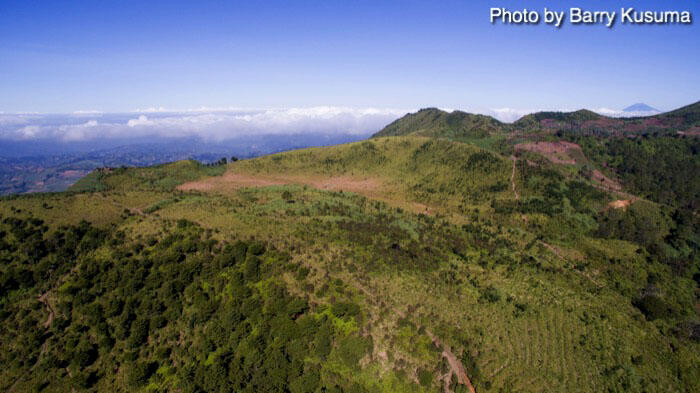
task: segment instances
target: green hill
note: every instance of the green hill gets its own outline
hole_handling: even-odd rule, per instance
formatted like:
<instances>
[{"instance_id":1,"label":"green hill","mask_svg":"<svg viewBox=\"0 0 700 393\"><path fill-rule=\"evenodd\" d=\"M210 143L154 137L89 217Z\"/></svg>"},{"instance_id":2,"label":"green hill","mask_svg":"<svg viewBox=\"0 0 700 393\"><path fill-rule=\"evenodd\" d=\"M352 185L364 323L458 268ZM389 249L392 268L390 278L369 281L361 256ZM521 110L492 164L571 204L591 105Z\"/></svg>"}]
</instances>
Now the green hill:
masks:
<instances>
[{"instance_id":1,"label":"green hill","mask_svg":"<svg viewBox=\"0 0 700 393\"><path fill-rule=\"evenodd\" d=\"M391 123L373 136L376 137L415 135L422 136L443 137L456 139L466 137L482 137L487 136L491 133L500 131L504 124L489 116L465 113L460 111L447 112L434 108L426 108L413 114L409 114Z\"/></svg>"},{"instance_id":2,"label":"green hill","mask_svg":"<svg viewBox=\"0 0 700 393\"><path fill-rule=\"evenodd\" d=\"M491 132L492 120L459 115L457 123L430 109L416 117L419 133L398 126L393 129L408 136L376 137L364 142L287 152L213 167L186 161L150 168L124 168L98 171L81 180L70 192L0 198L0 390L16 392L34 391L321 392L462 392L561 391L695 392L700 388L700 324L697 311L700 270L698 252L700 223L696 214L605 186L590 173L594 164L569 145L520 145L534 140L498 136L504 143L478 146L447 139L471 140L479 128ZM541 147L553 146L575 158L555 157Z\"/></svg>"},{"instance_id":3,"label":"green hill","mask_svg":"<svg viewBox=\"0 0 700 393\"><path fill-rule=\"evenodd\" d=\"M697 102L683 107L657 116L660 118L670 120L679 119L681 124L685 127L688 128L692 126L700 126L700 101Z\"/></svg>"}]
</instances>

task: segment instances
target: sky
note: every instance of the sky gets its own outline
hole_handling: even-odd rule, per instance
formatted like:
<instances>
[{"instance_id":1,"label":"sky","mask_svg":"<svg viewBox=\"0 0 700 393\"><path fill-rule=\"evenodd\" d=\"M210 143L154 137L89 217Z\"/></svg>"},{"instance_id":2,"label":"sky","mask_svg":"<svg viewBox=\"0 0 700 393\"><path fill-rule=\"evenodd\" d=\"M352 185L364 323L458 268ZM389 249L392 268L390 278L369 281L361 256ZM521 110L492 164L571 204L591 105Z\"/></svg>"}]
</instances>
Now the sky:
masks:
<instances>
[{"instance_id":1,"label":"sky","mask_svg":"<svg viewBox=\"0 0 700 393\"><path fill-rule=\"evenodd\" d=\"M615 10L628 5L640 10L690 10L695 18L700 16L700 3L694 0L660 1L552 0L340 1L62 1L0 0L0 113L26 112L84 114L91 112L175 111L180 112L253 109L285 111L347 108L351 116L374 111L394 116L426 106L494 114L509 121L524 113L539 110L572 110L583 108L615 111L640 101L665 111L700 100L700 29L697 24L660 26L615 25L611 30L603 26L516 26L489 23L489 7L567 10L573 6L591 10Z\"/></svg>"}]
</instances>

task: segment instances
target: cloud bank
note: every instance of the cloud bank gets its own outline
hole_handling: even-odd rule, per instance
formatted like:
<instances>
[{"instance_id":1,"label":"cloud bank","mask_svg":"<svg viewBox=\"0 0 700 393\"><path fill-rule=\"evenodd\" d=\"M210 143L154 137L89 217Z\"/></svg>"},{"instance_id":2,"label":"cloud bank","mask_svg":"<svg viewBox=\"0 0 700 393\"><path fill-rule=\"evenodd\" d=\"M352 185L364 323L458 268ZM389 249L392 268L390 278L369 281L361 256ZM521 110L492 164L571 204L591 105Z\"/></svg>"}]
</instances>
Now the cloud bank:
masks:
<instances>
[{"instance_id":1,"label":"cloud bank","mask_svg":"<svg viewBox=\"0 0 700 393\"><path fill-rule=\"evenodd\" d=\"M92 140L102 138L173 137L199 137L206 140L222 140L251 135L278 135L305 133L368 135L381 129L387 124L408 112L404 110L367 108L362 109L324 106L322 107L253 110L233 109L212 109L204 108L186 111L169 111L162 108L144 110L122 114L109 114L93 111L79 111L72 114L56 115L16 114L0 114L0 138L14 140L56 139L67 142Z\"/></svg>"},{"instance_id":2,"label":"cloud bank","mask_svg":"<svg viewBox=\"0 0 700 393\"><path fill-rule=\"evenodd\" d=\"M96 111L77 111L71 114L0 113L0 139L21 141L26 140L58 140L64 142L151 137L198 137L208 141L217 141L253 135L285 135L311 133L356 135L361 136L372 134L412 110L319 106L307 108L263 109L201 108L184 111L174 111L161 108L148 108L129 113L113 114ZM492 116L504 122L512 122L527 114L539 111L535 109L496 108L476 112ZM603 108L593 110L602 115L614 117L648 116L659 112L628 112Z\"/></svg>"}]
</instances>

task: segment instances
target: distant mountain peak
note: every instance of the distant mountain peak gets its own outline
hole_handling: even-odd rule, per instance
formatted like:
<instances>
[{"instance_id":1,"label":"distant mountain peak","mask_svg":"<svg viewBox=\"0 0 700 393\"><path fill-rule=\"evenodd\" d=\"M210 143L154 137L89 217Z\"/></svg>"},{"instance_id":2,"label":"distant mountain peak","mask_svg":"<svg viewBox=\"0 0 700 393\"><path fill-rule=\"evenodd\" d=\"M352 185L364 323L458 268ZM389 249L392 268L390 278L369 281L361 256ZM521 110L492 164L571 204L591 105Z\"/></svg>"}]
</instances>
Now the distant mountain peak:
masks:
<instances>
[{"instance_id":1,"label":"distant mountain peak","mask_svg":"<svg viewBox=\"0 0 700 393\"><path fill-rule=\"evenodd\" d=\"M655 112L660 113L661 111L648 105L644 103L636 103L634 104L629 106L623 109L623 112Z\"/></svg>"}]
</instances>

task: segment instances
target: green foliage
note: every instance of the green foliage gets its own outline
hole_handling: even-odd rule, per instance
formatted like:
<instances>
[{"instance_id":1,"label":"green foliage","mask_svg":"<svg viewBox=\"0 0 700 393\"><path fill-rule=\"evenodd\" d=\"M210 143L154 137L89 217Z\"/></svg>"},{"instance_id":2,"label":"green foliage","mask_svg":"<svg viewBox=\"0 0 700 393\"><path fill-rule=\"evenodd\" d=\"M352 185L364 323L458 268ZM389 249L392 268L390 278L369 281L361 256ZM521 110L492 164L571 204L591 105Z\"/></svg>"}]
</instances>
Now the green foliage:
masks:
<instances>
[{"instance_id":1,"label":"green foliage","mask_svg":"<svg viewBox=\"0 0 700 393\"><path fill-rule=\"evenodd\" d=\"M488 286L484 291L482 295L483 298L489 302L494 303L500 301L502 296L499 290L492 286Z\"/></svg>"},{"instance_id":2,"label":"green foliage","mask_svg":"<svg viewBox=\"0 0 700 393\"><path fill-rule=\"evenodd\" d=\"M399 136L403 136L411 134L452 138L471 137L483 137L488 136L489 132L496 131L502 127L502 123L491 117L482 115L477 115L456 111L448 113L435 108L429 108L421 110L414 114L410 114L393 122L372 137Z\"/></svg>"},{"instance_id":3,"label":"green foliage","mask_svg":"<svg viewBox=\"0 0 700 393\"><path fill-rule=\"evenodd\" d=\"M582 174L590 167L565 167L522 153L513 165L507 145L526 137L459 127L472 121L454 115L440 132L483 142L490 150L446 140L421 137L378 138L327 149L309 149L232 163L228 168L244 175L308 180L308 186L291 185L219 190L215 193L168 191L178 182L224 171L223 165L200 168L188 162L159 168L119 169L102 175L107 188L100 192L8 198L0 201L0 323L0 390L91 391L379 392L444 391L441 378L451 368L441 353L449 346L478 391L698 391L700 371L697 290L700 279L697 214L686 208L637 199L625 210L608 208L609 200L625 198L602 190ZM369 178L355 193L313 189L328 179L351 185ZM588 122L585 112L572 119L555 114L559 121ZM100 218L96 213L116 207L117 214ZM453 378L452 391L465 391ZM534 119L538 128L549 118ZM543 138L561 138L549 132Z\"/></svg>"},{"instance_id":4,"label":"green foliage","mask_svg":"<svg viewBox=\"0 0 700 393\"><path fill-rule=\"evenodd\" d=\"M626 187L636 194L654 201L690 210L700 208L700 184L697 180L697 175L700 171L700 138L683 138L676 135L672 137L665 136L653 137L647 136L633 139L623 138L607 138L603 139L590 137L578 139L586 154L595 162L604 163L618 174Z\"/></svg>"},{"instance_id":5,"label":"green foliage","mask_svg":"<svg viewBox=\"0 0 700 393\"><path fill-rule=\"evenodd\" d=\"M27 371L40 357L43 367L32 372L31 380L48 380L47 389L58 389L65 384L63 369L69 364L73 371L71 385L84 388L99 386L103 389L127 391L137 389L156 382L165 383L156 369L182 364L167 378L169 389L189 391L222 391L234 386L236 391L315 391L321 383L321 368L305 361L311 354L316 361L327 359L334 350L347 366L356 368L359 359L371 350L371 341L353 334L345 335L337 342L334 324L323 314L314 315L305 299L292 296L282 281L269 282L264 288L259 286L262 260L285 259L274 251L267 251L264 243L239 241L212 246L204 231L192 221L180 219L170 228L167 235L146 246L138 239L127 239L122 232L100 231L85 223L72 227L64 227L52 234L45 233L39 220L4 219L4 224L10 233L12 256L4 269L26 266L19 274L3 275L3 305L11 295L29 299L62 281L61 289L51 303L62 315L51 322L52 335L44 335L38 321L33 318L12 322L11 329L0 333L0 359L8 362L12 343L21 342L25 352L18 354L32 361L15 364L8 370ZM57 255L71 255L70 262L50 272L40 283L23 277L32 277L42 263L26 265L23 261L41 262ZM356 303L340 302L333 309L340 318L358 318L361 312ZM206 266L208 260L229 261L218 264L229 269L224 276ZM15 246L15 241L33 239L41 253ZM125 386L115 382L115 364L124 364ZM41 308L19 308L20 313L39 313ZM220 297L224 287L231 296ZM173 252L181 254L175 258L166 257ZM283 263L270 268L283 269Z\"/></svg>"},{"instance_id":6,"label":"green foliage","mask_svg":"<svg viewBox=\"0 0 700 393\"><path fill-rule=\"evenodd\" d=\"M127 379L128 385L132 388L136 388L145 385L148 381L148 380L155 371L157 367L157 364L148 362L140 362L140 361L132 364L127 371Z\"/></svg>"},{"instance_id":7,"label":"green foliage","mask_svg":"<svg viewBox=\"0 0 700 393\"><path fill-rule=\"evenodd\" d=\"M615 238L632 241L646 247L661 243L668 234L670 225L670 219L666 216L655 206L651 204L643 202L635 202L627 209L609 209L600 215L598 221L599 225L596 235L608 238Z\"/></svg>"},{"instance_id":8,"label":"green foliage","mask_svg":"<svg viewBox=\"0 0 700 393\"><path fill-rule=\"evenodd\" d=\"M417 374L419 382L423 387L428 388L432 385L433 379L433 375L430 371L426 369L421 368L417 370Z\"/></svg>"},{"instance_id":9,"label":"green foliage","mask_svg":"<svg viewBox=\"0 0 700 393\"><path fill-rule=\"evenodd\" d=\"M632 303L645 315L648 320L653 320L661 318L669 318L675 316L675 313L672 307L661 299L658 295L652 294L646 294L641 297Z\"/></svg>"},{"instance_id":10,"label":"green foliage","mask_svg":"<svg viewBox=\"0 0 700 393\"><path fill-rule=\"evenodd\" d=\"M105 168L96 170L70 187L68 191L83 192L94 192L110 190L141 189L172 191L180 184L198 179L205 176L214 176L223 174L225 170L225 162L221 161L218 165L212 166L204 165L196 161L189 160L143 168Z\"/></svg>"}]
</instances>

